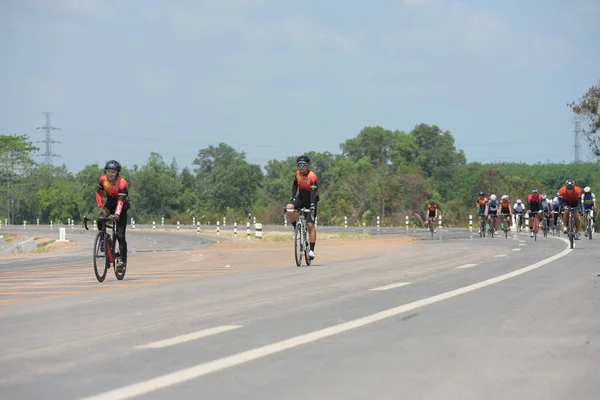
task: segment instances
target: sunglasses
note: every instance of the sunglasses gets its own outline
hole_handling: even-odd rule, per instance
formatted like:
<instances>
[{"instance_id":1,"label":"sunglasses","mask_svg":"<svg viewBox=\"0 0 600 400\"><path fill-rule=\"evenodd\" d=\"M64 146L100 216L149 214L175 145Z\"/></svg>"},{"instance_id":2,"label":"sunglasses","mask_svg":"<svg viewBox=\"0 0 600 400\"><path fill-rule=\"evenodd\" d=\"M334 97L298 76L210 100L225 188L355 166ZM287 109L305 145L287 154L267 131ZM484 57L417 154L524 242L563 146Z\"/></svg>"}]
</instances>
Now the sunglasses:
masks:
<instances>
[{"instance_id":1,"label":"sunglasses","mask_svg":"<svg viewBox=\"0 0 600 400\"><path fill-rule=\"evenodd\" d=\"M117 173L117 171L115 170L106 170L106 174L109 175L116 175Z\"/></svg>"},{"instance_id":2,"label":"sunglasses","mask_svg":"<svg viewBox=\"0 0 600 400\"><path fill-rule=\"evenodd\" d=\"M300 167L305 167L309 164L305 163L298 163L297 166Z\"/></svg>"}]
</instances>

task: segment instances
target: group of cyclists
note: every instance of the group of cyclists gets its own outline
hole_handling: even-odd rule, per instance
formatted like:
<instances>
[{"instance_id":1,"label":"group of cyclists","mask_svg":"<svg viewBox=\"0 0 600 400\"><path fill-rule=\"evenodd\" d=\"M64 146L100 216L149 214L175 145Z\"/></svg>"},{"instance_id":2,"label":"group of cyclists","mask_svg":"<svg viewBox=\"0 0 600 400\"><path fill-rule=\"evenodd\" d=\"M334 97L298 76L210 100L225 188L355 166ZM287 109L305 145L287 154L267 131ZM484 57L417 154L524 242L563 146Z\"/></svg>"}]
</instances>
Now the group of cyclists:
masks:
<instances>
[{"instance_id":1,"label":"group of cyclists","mask_svg":"<svg viewBox=\"0 0 600 400\"><path fill-rule=\"evenodd\" d=\"M484 192L479 192L475 202L479 218L484 217L493 229L497 229L498 224L506 220L510 231L512 224L512 216L515 217L518 232L522 231L524 213L529 216L529 222L530 236L533 237L533 224L535 217L540 221L544 220L548 229L558 228L562 221L563 233L567 234L567 223L568 213L562 212L570 208L574 216L575 226L575 240L580 238L580 214L586 215L591 211L596 212L596 197L589 186L582 190L573 179L567 179L552 199L545 194L540 194L537 188L532 189L525 202L518 198L511 207L511 198L507 195L503 195L499 200L495 194L491 194L488 198ZM584 230L587 237L587 218L584 218Z\"/></svg>"}]
</instances>

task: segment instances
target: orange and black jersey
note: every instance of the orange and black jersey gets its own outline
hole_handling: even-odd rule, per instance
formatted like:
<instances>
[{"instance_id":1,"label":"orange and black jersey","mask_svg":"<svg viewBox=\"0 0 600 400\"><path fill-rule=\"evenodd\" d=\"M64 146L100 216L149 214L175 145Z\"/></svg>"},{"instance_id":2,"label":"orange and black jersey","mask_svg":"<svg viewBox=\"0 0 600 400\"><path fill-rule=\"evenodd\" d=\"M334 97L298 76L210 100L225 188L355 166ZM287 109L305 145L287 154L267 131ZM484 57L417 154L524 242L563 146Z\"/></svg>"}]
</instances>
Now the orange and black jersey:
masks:
<instances>
[{"instance_id":1,"label":"orange and black jersey","mask_svg":"<svg viewBox=\"0 0 600 400\"><path fill-rule=\"evenodd\" d=\"M126 202L128 202L128 182L122 177L118 175L114 182L110 182L105 175L101 175L96 192L96 199L98 207L102 207L105 206L111 210L114 210L114 214L120 215ZM102 193L106 192L107 197L106 204L103 205Z\"/></svg>"},{"instance_id":2,"label":"orange and black jersey","mask_svg":"<svg viewBox=\"0 0 600 400\"><path fill-rule=\"evenodd\" d=\"M437 204L431 205L430 203L427 207L430 213L434 213L437 209Z\"/></svg>"},{"instance_id":3,"label":"orange and black jersey","mask_svg":"<svg viewBox=\"0 0 600 400\"><path fill-rule=\"evenodd\" d=\"M296 193L298 193L298 196L303 203L311 203L315 204L319 201L318 190L318 180L317 175L313 171L309 171L307 174L303 175L298 171L296 171L292 187L292 198L296 197Z\"/></svg>"}]
</instances>

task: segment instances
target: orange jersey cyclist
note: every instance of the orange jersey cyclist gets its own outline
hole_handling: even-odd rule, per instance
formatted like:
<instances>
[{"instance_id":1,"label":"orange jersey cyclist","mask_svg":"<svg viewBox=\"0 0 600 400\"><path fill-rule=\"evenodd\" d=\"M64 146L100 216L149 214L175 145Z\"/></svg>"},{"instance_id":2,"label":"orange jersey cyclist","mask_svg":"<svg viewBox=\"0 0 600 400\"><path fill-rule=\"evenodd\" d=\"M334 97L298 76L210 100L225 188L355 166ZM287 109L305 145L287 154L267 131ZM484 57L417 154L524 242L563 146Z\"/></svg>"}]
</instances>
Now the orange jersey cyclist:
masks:
<instances>
[{"instance_id":1,"label":"orange jersey cyclist","mask_svg":"<svg viewBox=\"0 0 600 400\"><path fill-rule=\"evenodd\" d=\"M116 160L110 160L105 165L104 172L106 173L100 177L96 193L97 206L101 209L100 216L106 217L110 215L114 215L114 222L117 226L116 233L119 244L119 250L121 257L121 261L117 267L120 272L126 267L127 257L127 245L125 235L127 219L127 209L129 208L128 191L129 187L127 181L120 175L121 165ZM103 204L103 193L106 193L106 202ZM100 222L98 222L98 229L100 229ZM102 249L105 243L101 243Z\"/></svg>"},{"instance_id":2,"label":"orange jersey cyclist","mask_svg":"<svg viewBox=\"0 0 600 400\"><path fill-rule=\"evenodd\" d=\"M319 200L318 191L318 179L316 174L310 170L310 159L307 155L302 155L297 158L297 168L292 186L292 196L289 202L286 206L288 222L289 220L295 229L296 225L296 214L292 211L304 208L310 208L314 212L306 216L307 225L309 233L309 239L310 247L309 256L312 260L316 257L314 251L317 236L315 226L315 218L317 214L317 204Z\"/></svg>"},{"instance_id":3,"label":"orange jersey cyclist","mask_svg":"<svg viewBox=\"0 0 600 400\"><path fill-rule=\"evenodd\" d=\"M564 185L559 190L559 200L563 209L567 209L563 206L566 206L573 211L575 223L575 239L579 239L580 220L579 222L582 191L580 187L576 185L573 179L567 179ZM564 232L566 235L568 226L567 224L568 216L568 212L563 212L563 222Z\"/></svg>"}]
</instances>

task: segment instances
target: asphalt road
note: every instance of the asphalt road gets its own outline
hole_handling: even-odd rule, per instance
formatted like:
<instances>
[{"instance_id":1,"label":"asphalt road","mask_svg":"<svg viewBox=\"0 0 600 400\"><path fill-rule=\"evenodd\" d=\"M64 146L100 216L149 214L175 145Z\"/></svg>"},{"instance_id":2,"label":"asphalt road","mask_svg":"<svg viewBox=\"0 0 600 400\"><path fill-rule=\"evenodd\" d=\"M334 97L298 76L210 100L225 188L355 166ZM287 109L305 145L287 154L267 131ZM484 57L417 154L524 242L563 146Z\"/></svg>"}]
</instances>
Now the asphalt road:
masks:
<instances>
[{"instance_id":1,"label":"asphalt road","mask_svg":"<svg viewBox=\"0 0 600 400\"><path fill-rule=\"evenodd\" d=\"M31 288L66 275L49 260L38 268L21 269L5 263L0 274L0 327L0 398L5 399L256 399L598 399L599 388L600 343L598 241L580 240L571 251L564 239L549 237L534 241L525 234L483 239L465 230L440 230L432 240L422 230L417 234L422 240L384 253L321 263L316 259L311 267L295 268L286 263L279 267L145 285L126 280L119 284L131 286L114 290L89 291L77 296L51 296L38 301L17 301L34 295ZM137 232L130 235L132 246L142 250L173 239L168 248L207 245L209 239L175 233ZM93 278L69 281L69 287L94 287ZM407 232L378 232L401 237ZM61 291L58 286L46 291Z\"/></svg>"}]
</instances>

